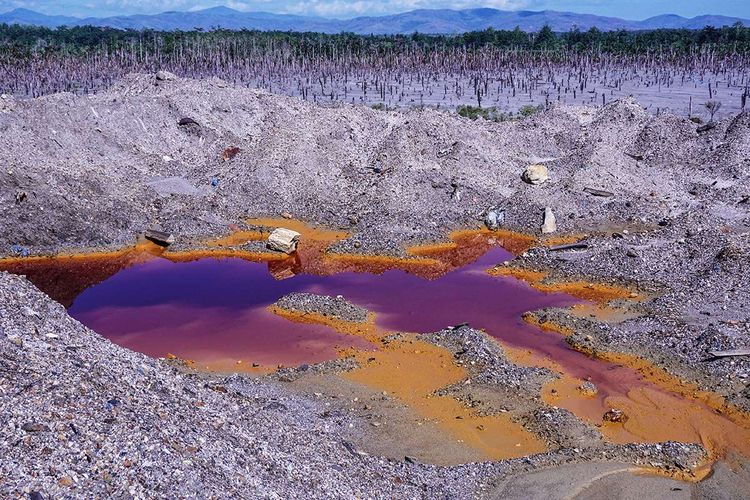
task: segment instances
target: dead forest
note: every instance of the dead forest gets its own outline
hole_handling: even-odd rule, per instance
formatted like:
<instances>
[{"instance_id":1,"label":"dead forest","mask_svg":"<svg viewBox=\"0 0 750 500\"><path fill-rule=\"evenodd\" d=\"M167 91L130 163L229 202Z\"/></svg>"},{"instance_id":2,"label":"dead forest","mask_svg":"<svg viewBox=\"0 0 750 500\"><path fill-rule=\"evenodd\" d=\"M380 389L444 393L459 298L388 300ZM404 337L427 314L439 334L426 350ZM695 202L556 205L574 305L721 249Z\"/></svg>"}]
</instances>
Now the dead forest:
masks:
<instances>
[{"instance_id":1,"label":"dead forest","mask_svg":"<svg viewBox=\"0 0 750 500\"><path fill-rule=\"evenodd\" d=\"M692 116L706 114L705 102L722 102L719 112L736 112L746 107L750 45L749 29L737 26L723 29L707 28L701 31L662 30L646 33L604 33L596 31L555 34L548 30L534 33L492 31L454 36L362 36L349 34L333 35L240 31L184 32L132 32L90 27L52 30L14 26L0 26L0 93L22 97L36 97L56 92L90 93L106 88L128 73L166 70L187 78L217 77L234 84L289 95L320 103L343 102L389 108L425 106L453 109L462 105L512 113L525 106L548 106L554 102L600 105L621 97L634 96L654 113L667 109Z\"/></svg>"}]
</instances>

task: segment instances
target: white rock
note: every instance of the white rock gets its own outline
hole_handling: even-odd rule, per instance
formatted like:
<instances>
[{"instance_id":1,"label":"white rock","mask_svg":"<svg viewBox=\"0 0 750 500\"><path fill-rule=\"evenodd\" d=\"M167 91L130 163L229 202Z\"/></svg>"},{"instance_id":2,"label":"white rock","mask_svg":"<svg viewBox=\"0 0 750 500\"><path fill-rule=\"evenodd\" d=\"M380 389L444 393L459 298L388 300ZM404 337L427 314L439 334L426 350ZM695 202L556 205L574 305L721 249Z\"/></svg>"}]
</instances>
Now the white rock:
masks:
<instances>
[{"instance_id":1,"label":"white rock","mask_svg":"<svg viewBox=\"0 0 750 500\"><path fill-rule=\"evenodd\" d=\"M537 164L533 164L528 166L527 166L525 170L522 175L522 179L523 181L533 185L539 185L545 182L549 179L548 170L545 165Z\"/></svg>"},{"instance_id":2,"label":"white rock","mask_svg":"<svg viewBox=\"0 0 750 500\"><path fill-rule=\"evenodd\" d=\"M269 236L267 244L268 248L289 254L295 252L301 234L292 230L284 228L276 228Z\"/></svg>"},{"instance_id":3,"label":"white rock","mask_svg":"<svg viewBox=\"0 0 750 500\"><path fill-rule=\"evenodd\" d=\"M540 231L544 234L554 233L557 229L555 216L552 211L551 207L546 207L544 213L544 219L543 224Z\"/></svg>"},{"instance_id":4,"label":"white rock","mask_svg":"<svg viewBox=\"0 0 750 500\"><path fill-rule=\"evenodd\" d=\"M156 73L156 79L162 81L168 81L173 80L177 78L176 75L170 72L161 70Z\"/></svg>"}]
</instances>

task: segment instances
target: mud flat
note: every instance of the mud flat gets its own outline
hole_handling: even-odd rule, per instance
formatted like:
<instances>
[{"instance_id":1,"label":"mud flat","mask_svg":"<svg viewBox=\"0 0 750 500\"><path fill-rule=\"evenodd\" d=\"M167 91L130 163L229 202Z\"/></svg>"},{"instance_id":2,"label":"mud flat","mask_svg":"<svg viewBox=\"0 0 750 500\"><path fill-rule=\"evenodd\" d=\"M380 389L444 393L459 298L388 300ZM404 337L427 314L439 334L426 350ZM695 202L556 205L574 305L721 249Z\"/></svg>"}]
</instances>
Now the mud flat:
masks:
<instances>
[{"instance_id":1,"label":"mud flat","mask_svg":"<svg viewBox=\"0 0 750 500\"><path fill-rule=\"evenodd\" d=\"M222 255L266 262L274 276L401 268L430 279L483 254L488 236L517 255L502 272L519 279L518 286L565 292L589 302L583 309L543 309L531 318L577 349L631 371L650 383L704 403L742 429L750 403L750 359L740 356L709 360L709 351L750 348L750 191L750 113L727 118L705 133L687 120L667 114L652 116L630 99L598 109L561 106L517 123L470 122L428 110L391 114L353 106L325 107L210 81L156 81L152 75L132 75L107 92L88 97L61 95L7 103L0 116L0 251L3 269L27 265L29 258L97 250L112 269L71 258L67 273L51 278L45 291L62 303L142 257L129 252L150 228L176 235L169 250L146 249L177 262ZM625 424L593 422L585 414L602 407L564 404L573 379L549 377L558 367L507 346L482 362L481 353L452 344L462 339L483 344L472 329L390 339L374 356L353 352L333 366L281 380L285 372L260 379L193 374L115 346L70 318L64 309L21 278L0 273L2 369L3 449L10 450L0 469L2 496L74 496L92 492L102 495L297 495L312 488L319 496L470 496L512 491L525 481L556 484L526 473L576 460L597 469L599 461L634 464L700 477L708 456L721 454L714 476L682 490L708 494L711 487L739 493L747 480L742 452L677 435L685 443L623 444L634 439L615 430L644 428L636 417ZM262 243L269 227L293 223L258 219L283 214L326 228L290 259L269 252ZM390 376L418 349L424 364L411 366L416 381L421 367L446 364L440 378L427 377L416 402ZM494 451L477 437L479 425L521 443L518 459ZM454 231L479 227L491 207L503 214L499 232L480 231L481 241ZM550 179L539 186L524 183L520 174L531 163L545 163ZM433 454L431 437L448 428L461 437ZM558 233L542 238L540 229L547 206L555 213ZM352 317L328 324L338 330L353 322L380 344L385 340ZM516 379L523 381L511 401L497 387ZM504 378L494 383L476 365L491 367ZM474 393L460 385L466 378L484 381ZM58 288L69 276L78 279L77 288ZM558 249L558 244L584 242L579 248ZM425 431L408 432L421 417ZM240 151L226 161L224 151L234 146ZM198 126L178 125L187 116ZM591 189L613 194L595 197Z\"/></svg>"}]
</instances>

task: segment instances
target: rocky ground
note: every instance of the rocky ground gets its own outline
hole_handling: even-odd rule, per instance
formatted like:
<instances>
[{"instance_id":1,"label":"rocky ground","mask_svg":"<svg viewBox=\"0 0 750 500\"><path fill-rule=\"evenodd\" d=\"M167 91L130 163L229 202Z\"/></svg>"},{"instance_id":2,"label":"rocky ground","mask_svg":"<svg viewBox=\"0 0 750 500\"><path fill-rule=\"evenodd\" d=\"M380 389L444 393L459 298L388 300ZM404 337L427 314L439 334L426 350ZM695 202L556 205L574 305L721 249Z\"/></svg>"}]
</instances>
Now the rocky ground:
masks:
<instances>
[{"instance_id":1,"label":"rocky ground","mask_svg":"<svg viewBox=\"0 0 750 500\"><path fill-rule=\"evenodd\" d=\"M152 75L132 75L108 91L92 96L55 95L29 101L3 100L0 109L0 255L52 254L64 251L118 248L133 244L148 228L173 232L181 249L199 246L208 237L226 235L246 218L281 214L353 233L331 251L402 254L407 244L444 240L450 230L480 224L491 206L504 228L539 234L545 207L555 214L557 234L579 234L588 248L561 252L535 247L509 265L551 271L550 280L576 279L633 284L650 293L639 317L616 323L603 323L551 311L560 322L573 322L591 348L637 354L750 410L750 360L742 356L704 362L710 350L750 348L750 113L729 118L702 132L688 119L667 114L653 116L629 99L600 108L557 107L522 121L499 123L466 120L432 110L388 112L346 105L325 107L228 85L220 81L158 80ZM1 318L3 447L0 482L4 497L40 490L46 496L75 496L84 491L113 496L212 495L253 490L260 496L294 496L311 487L321 496L470 496L512 469L570 460L570 448L529 460L442 469L354 454L344 444L349 426L317 417L316 401L289 393L275 382L221 381L215 386L110 344L68 318L63 311L20 278L1 275ZM550 179L534 186L520 178L531 163L546 164ZM627 448L634 461L658 452L652 447ZM600 448L592 448L589 458L602 458Z\"/></svg>"},{"instance_id":2,"label":"rocky ground","mask_svg":"<svg viewBox=\"0 0 750 500\"><path fill-rule=\"evenodd\" d=\"M168 364L116 346L69 317L63 309L23 278L0 272L0 394L0 415L4 423L0 435L4 458L0 464L0 492L3 498L68 498L89 497L144 498L190 497L195 498L256 497L270 498L433 497L462 498L488 495L498 482L511 475L569 462L621 462L688 471L704 458L701 446L680 444L605 446L584 450L565 448L523 459L448 467L425 466L412 460L383 459L359 450L350 440L367 432L362 421L342 411L332 411L323 401L299 397L278 383L238 376L215 378L188 374Z\"/></svg>"}]
</instances>

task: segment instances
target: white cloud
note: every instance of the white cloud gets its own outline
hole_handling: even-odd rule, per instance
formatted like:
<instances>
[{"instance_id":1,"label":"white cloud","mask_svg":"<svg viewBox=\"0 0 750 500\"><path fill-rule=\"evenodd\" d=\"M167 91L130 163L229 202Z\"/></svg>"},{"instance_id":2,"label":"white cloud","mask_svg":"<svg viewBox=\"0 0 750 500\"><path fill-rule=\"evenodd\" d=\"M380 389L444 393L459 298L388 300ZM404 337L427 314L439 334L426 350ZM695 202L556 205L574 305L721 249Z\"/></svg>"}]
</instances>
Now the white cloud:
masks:
<instances>
[{"instance_id":1,"label":"white cloud","mask_svg":"<svg viewBox=\"0 0 750 500\"><path fill-rule=\"evenodd\" d=\"M351 17L365 15L378 15L398 13L418 9L437 9L441 8L456 9L461 9L481 7L490 7L499 9L514 10L529 6L530 0L486 0L482 1L470 0L359 0L352 1L342 0L301 0L291 4L283 10L290 13L314 15L325 17Z\"/></svg>"},{"instance_id":2,"label":"white cloud","mask_svg":"<svg viewBox=\"0 0 750 500\"><path fill-rule=\"evenodd\" d=\"M448 8L457 9L480 7L489 7L512 10L525 7L539 0L0 0L0 12L22 7L49 14L62 14L82 16L124 15L138 13L156 13L170 10L191 11L222 5L241 11L261 10L275 12L314 15L326 17L350 17L366 15L378 15L398 13L416 9Z\"/></svg>"}]
</instances>

